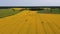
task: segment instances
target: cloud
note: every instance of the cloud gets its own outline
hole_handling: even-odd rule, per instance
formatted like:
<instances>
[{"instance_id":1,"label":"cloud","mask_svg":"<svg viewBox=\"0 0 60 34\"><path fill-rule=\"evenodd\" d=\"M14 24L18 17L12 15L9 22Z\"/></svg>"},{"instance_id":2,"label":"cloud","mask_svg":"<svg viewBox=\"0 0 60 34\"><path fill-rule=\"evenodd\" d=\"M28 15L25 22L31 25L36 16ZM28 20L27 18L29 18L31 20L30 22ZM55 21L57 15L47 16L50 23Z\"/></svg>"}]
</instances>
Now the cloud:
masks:
<instances>
[{"instance_id":1,"label":"cloud","mask_svg":"<svg viewBox=\"0 0 60 34\"><path fill-rule=\"evenodd\" d=\"M58 0L0 0L0 6L60 6L60 1Z\"/></svg>"}]
</instances>

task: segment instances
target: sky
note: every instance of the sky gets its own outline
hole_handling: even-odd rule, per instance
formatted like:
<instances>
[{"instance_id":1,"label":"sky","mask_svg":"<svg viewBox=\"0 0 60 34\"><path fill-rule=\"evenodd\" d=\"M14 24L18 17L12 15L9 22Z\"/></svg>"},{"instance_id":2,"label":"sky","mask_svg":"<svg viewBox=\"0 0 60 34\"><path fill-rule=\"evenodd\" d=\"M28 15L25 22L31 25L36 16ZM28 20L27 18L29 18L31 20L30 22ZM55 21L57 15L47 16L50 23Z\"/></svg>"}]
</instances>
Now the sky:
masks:
<instances>
[{"instance_id":1,"label":"sky","mask_svg":"<svg viewBox=\"0 0 60 34\"><path fill-rule=\"evenodd\" d=\"M0 0L0 6L60 6L60 0Z\"/></svg>"}]
</instances>

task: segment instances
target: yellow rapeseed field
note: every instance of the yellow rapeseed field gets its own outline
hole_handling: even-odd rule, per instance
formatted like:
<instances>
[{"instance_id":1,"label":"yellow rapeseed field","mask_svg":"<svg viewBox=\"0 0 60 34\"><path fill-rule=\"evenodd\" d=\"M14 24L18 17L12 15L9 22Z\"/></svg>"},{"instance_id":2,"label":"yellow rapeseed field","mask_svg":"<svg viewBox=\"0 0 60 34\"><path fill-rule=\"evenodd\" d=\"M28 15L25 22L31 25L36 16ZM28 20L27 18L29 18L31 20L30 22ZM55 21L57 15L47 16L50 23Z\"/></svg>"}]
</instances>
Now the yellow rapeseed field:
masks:
<instances>
[{"instance_id":1,"label":"yellow rapeseed field","mask_svg":"<svg viewBox=\"0 0 60 34\"><path fill-rule=\"evenodd\" d=\"M7 17L3 18L0 18L0 34L60 34L60 14L40 14L39 12L39 15L36 11L24 10L24 11L12 16Z\"/></svg>"}]
</instances>

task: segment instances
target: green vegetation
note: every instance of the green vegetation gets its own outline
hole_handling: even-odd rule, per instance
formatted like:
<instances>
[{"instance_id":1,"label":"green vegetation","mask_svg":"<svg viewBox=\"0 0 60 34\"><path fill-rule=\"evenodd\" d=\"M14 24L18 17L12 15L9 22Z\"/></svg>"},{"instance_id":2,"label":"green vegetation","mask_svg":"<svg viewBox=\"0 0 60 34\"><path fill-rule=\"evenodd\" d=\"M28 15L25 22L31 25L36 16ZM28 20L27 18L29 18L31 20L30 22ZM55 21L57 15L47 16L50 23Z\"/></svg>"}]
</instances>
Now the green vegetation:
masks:
<instances>
[{"instance_id":1,"label":"green vegetation","mask_svg":"<svg viewBox=\"0 0 60 34\"><path fill-rule=\"evenodd\" d=\"M28 8L28 10L35 11L37 11L37 13L41 13L52 14L60 14L60 8L41 8L37 7L39 8Z\"/></svg>"},{"instance_id":2,"label":"green vegetation","mask_svg":"<svg viewBox=\"0 0 60 34\"><path fill-rule=\"evenodd\" d=\"M21 11L14 11L11 9L0 9L0 18L1 18L13 15L20 12Z\"/></svg>"},{"instance_id":3,"label":"green vegetation","mask_svg":"<svg viewBox=\"0 0 60 34\"><path fill-rule=\"evenodd\" d=\"M37 11L37 13L41 13L52 14L60 14L60 8L55 8L57 7L53 8L46 8L48 7L44 8L35 7L37 8L35 8L31 7L33 8L28 8L28 10L35 11Z\"/></svg>"},{"instance_id":4,"label":"green vegetation","mask_svg":"<svg viewBox=\"0 0 60 34\"><path fill-rule=\"evenodd\" d=\"M60 9L52 9L48 10L42 10L36 12L38 13L42 13L53 14L60 14Z\"/></svg>"}]
</instances>

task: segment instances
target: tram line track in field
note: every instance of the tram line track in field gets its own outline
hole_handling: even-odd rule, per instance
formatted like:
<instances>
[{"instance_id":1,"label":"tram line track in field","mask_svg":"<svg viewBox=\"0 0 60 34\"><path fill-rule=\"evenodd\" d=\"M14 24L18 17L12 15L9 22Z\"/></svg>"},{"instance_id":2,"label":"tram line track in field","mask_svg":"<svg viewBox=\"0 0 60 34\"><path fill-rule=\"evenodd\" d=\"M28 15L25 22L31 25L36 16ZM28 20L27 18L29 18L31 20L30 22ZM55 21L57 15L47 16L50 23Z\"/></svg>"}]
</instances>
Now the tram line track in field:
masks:
<instances>
[{"instance_id":1,"label":"tram line track in field","mask_svg":"<svg viewBox=\"0 0 60 34\"><path fill-rule=\"evenodd\" d=\"M41 22L44 32L44 34L47 34L47 30L46 32L43 22L44 24L44 21L41 17L41 15L38 15L39 18Z\"/></svg>"},{"instance_id":2,"label":"tram line track in field","mask_svg":"<svg viewBox=\"0 0 60 34\"><path fill-rule=\"evenodd\" d=\"M48 22L52 20L47 19L46 17L42 16L43 17L46 18L46 19L43 20L48 21ZM50 24L51 27L53 31L55 28L53 29L51 25L53 25L54 23L52 22L53 24L51 24L51 22L47 24ZM47 19L47 20L46 19ZM49 21L48 20L49 20Z\"/></svg>"},{"instance_id":3,"label":"tram line track in field","mask_svg":"<svg viewBox=\"0 0 60 34\"><path fill-rule=\"evenodd\" d=\"M50 22L51 20L53 24L59 29L60 27L50 18L48 18ZM48 17L48 16L47 15L47 17ZM52 17L52 16L51 15L51 17Z\"/></svg>"}]
</instances>

